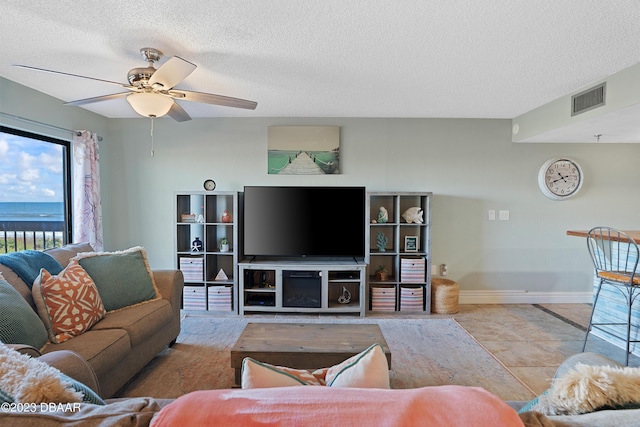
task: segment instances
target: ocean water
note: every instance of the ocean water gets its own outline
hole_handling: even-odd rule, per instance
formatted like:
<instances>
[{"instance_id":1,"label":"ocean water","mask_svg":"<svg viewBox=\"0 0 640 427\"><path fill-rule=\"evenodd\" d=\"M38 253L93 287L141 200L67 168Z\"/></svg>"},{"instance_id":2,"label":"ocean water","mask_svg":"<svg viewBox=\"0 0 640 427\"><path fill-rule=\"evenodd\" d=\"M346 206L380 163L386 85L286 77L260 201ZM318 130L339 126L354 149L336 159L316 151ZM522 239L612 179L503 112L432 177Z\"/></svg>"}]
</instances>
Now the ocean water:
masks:
<instances>
[{"instance_id":1,"label":"ocean water","mask_svg":"<svg viewBox=\"0 0 640 427\"><path fill-rule=\"evenodd\" d=\"M64 221L64 202L0 202L0 221Z\"/></svg>"},{"instance_id":2,"label":"ocean water","mask_svg":"<svg viewBox=\"0 0 640 427\"><path fill-rule=\"evenodd\" d=\"M319 151L303 150L311 157L316 156L320 161L316 163L318 164L325 174L332 174L339 173L339 153L332 151ZM290 157L294 159L299 150L292 151L278 150L268 150L268 174L278 174L289 162Z\"/></svg>"}]
</instances>

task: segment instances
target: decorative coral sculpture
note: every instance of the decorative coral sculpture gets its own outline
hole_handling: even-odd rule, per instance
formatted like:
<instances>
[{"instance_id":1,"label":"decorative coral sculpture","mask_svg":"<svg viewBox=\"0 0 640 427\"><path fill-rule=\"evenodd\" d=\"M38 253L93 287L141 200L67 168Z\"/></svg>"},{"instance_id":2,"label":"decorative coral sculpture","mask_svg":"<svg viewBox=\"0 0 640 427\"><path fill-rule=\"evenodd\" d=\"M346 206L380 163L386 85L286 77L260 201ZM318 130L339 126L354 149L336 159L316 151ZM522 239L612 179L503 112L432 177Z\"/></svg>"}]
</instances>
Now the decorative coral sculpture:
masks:
<instances>
[{"instance_id":1,"label":"decorative coral sculpture","mask_svg":"<svg viewBox=\"0 0 640 427\"><path fill-rule=\"evenodd\" d=\"M378 231L377 236L377 246L379 251L381 252L385 252L388 241L388 240L387 236L383 233Z\"/></svg>"}]
</instances>

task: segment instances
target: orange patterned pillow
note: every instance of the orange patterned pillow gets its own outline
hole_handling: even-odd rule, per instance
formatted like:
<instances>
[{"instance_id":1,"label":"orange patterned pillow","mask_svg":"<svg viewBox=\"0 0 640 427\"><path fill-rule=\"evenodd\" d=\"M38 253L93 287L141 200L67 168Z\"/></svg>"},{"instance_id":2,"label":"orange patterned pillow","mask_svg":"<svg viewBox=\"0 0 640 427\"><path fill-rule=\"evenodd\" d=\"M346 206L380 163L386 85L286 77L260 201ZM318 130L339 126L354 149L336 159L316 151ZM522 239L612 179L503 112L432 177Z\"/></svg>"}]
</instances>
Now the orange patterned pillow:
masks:
<instances>
[{"instance_id":1,"label":"orange patterned pillow","mask_svg":"<svg viewBox=\"0 0 640 427\"><path fill-rule=\"evenodd\" d=\"M318 370L312 373L307 370L272 365L258 361L249 357L243 358L242 369L242 388L283 387L301 385L314 385L316 386L325 385L324 379L325 371Z\"/></svg>"},{"instance_id":2,"label":"orange patterned pillow","mask_svg":"<svg viewBox=\"0 0 640 427\"><path fill-rule=\"evenodd\" d=\"M95 284L86 271L76 262L71 262L65 269L56 276L52 275L45 269L41 269L40 275L35 280L32 290L33 296L40 316L49 332L50 340L55 343L61 343L84 332L105 316L105 309Z\"/></svg>"}]
</instances>

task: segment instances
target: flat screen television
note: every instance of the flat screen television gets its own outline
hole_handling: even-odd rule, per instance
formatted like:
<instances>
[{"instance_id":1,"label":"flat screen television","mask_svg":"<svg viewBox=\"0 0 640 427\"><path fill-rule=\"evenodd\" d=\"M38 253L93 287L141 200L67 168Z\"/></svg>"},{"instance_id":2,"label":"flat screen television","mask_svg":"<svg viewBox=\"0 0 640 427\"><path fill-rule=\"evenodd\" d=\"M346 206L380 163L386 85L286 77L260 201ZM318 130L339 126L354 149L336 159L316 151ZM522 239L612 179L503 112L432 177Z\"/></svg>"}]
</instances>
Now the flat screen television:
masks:
<instances>
[{"instance_id":1,"label":"flat screen television","mask_svg":"<svg viewBox=\"0 0 640 427\"><path fill-rule=\"evenodd\" d=\"M365 254L365 222L366 192L364 187L328 187L244 186L243 251L245 256L268 257L346 257L363 258Z\"/></svg>"}]
</instances>

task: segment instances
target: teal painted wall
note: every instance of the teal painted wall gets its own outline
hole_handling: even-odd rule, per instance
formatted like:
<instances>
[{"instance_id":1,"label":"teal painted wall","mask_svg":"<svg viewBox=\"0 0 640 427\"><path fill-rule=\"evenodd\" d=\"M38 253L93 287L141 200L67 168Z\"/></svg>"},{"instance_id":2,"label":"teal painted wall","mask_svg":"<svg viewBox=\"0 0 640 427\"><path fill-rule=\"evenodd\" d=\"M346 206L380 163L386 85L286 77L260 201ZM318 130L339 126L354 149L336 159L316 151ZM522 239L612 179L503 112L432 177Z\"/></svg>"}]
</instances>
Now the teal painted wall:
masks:
<instances>
[{"instance_id":1,"label":"teal painted wall","mask_svg":"<svg viewBox=\"0 0 640 427\"><path fill-rule=\"evenodd\" d=\"M220 190L242 190L244 185L365 185L369 191L433 191L433 264L448 264L450 278L459 282L463 291L569 292L589 293L592 281L590 263L583 239L565 236L566 229L583 229L603 224L624 228L640 229L640 201L635 196L640 180L636 159L640 156L640 146L636 144L526 144L511 142L511 120L477 119L277 118L240 118L198 119L181 123L165 118L155 120L154 140L155 156L151 156L150 119L107 119L74 107L60 107L60 101L0 79L0 110L61 126L95 130L104 137L101 147L105 241L106 249L113 250L140 244L147 248L153 268L174 268L173 244L174 192L201 190L204 179L213 177ZM334 176L285 176L267 175L267 129L269 125L336 125L341 127L341 158L343 174ZM560 202L548 200L538 189L537 178L539 168L548 158L561 155L573 157L582 167L586 179L581 192L572 199ZM510 211L510 221L488 221L488 209ZM327 206L327 215L340 215L340 207ZM0 123L10 125L4 118Z\"/></svg>"}]
</instances>

